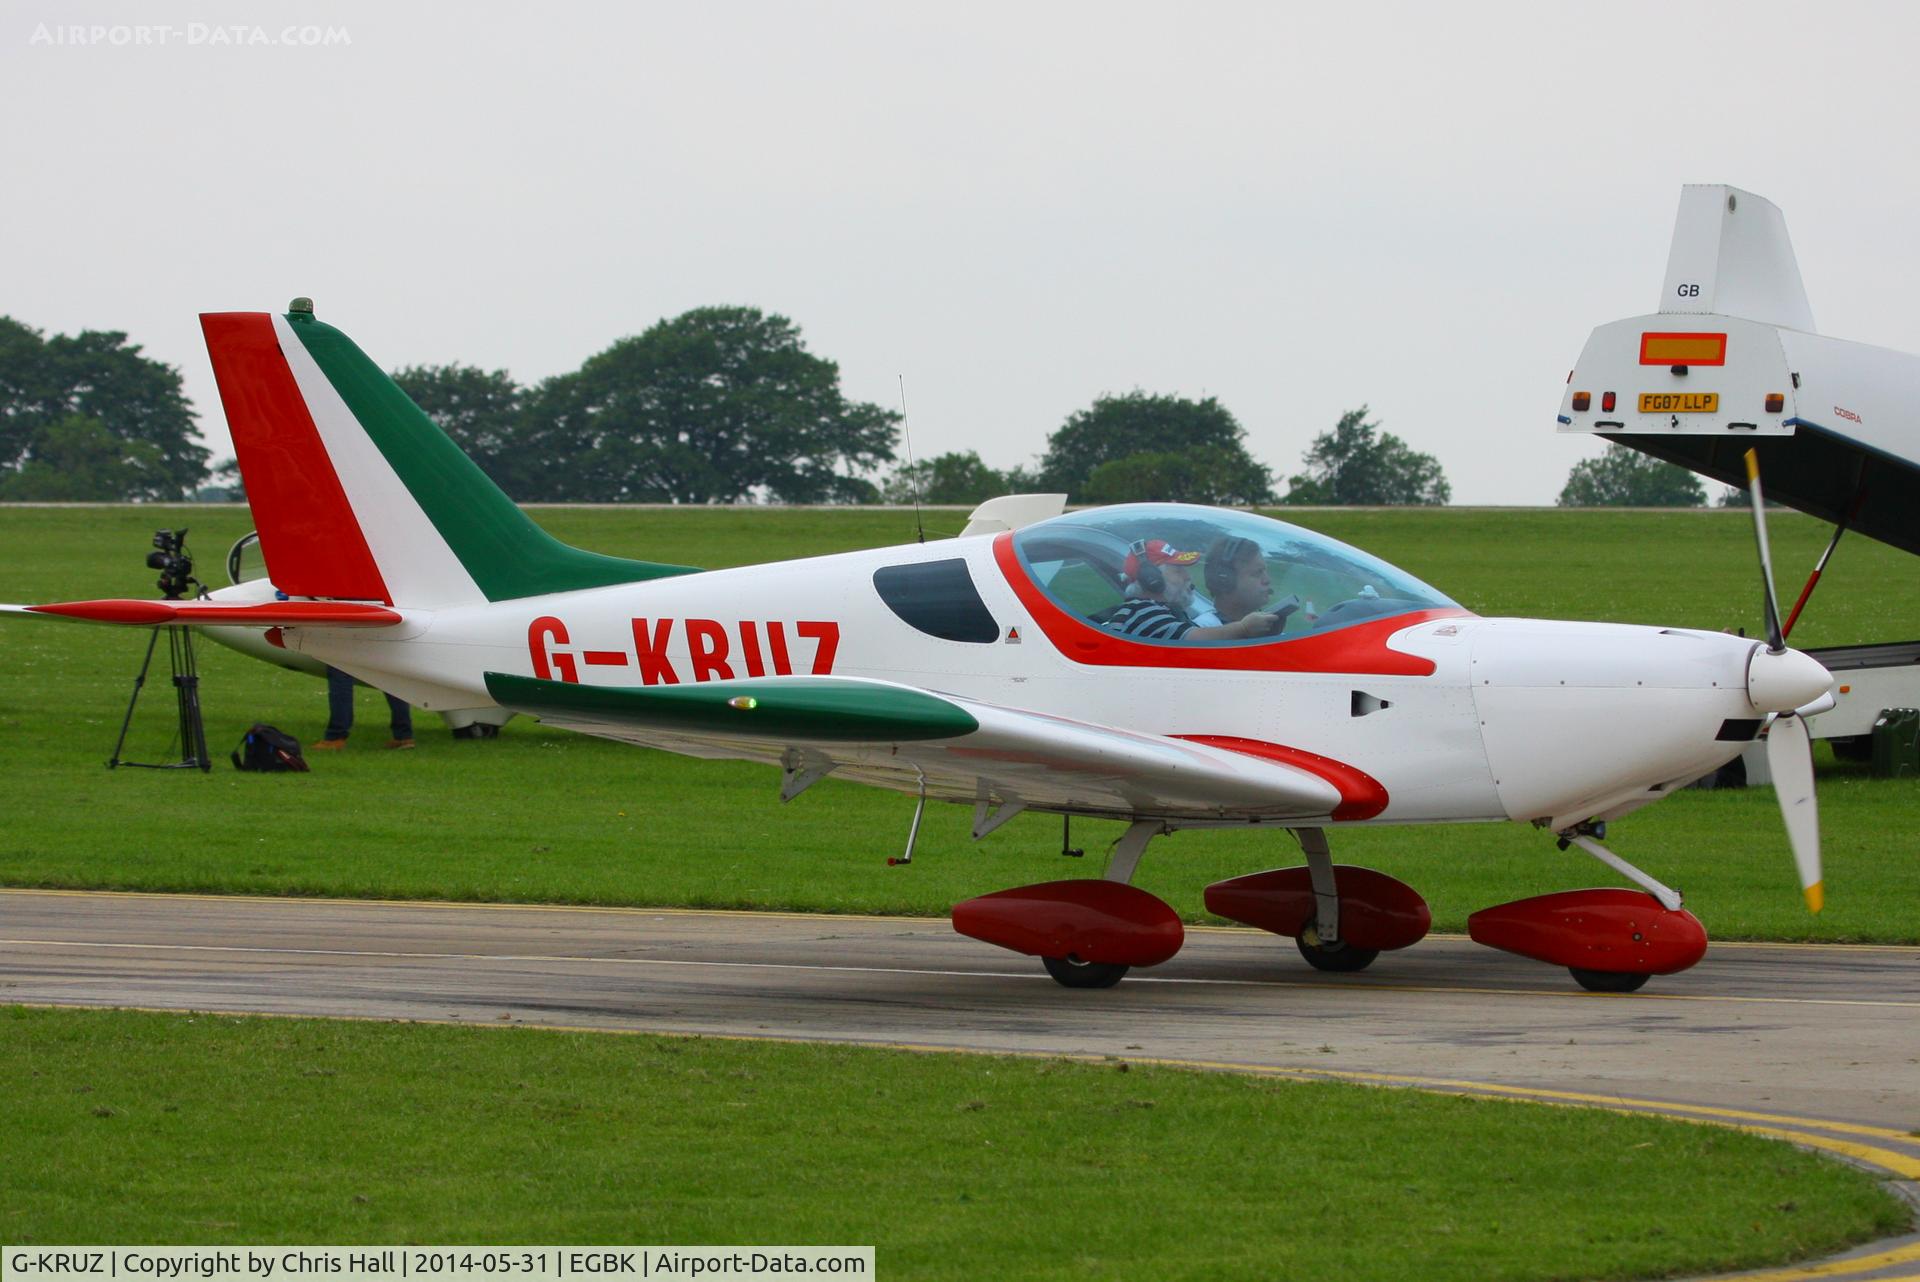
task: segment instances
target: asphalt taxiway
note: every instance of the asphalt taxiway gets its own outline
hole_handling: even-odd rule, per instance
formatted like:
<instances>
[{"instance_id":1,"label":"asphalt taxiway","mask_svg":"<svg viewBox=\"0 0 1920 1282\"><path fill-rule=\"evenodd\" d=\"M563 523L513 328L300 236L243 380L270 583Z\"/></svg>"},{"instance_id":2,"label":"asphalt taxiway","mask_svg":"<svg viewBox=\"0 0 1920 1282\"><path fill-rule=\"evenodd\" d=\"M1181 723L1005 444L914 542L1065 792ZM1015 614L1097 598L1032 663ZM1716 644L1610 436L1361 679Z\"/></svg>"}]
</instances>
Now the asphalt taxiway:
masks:
<instances>
[{"instance_id":1,"label":"asphalt taxiway","mask_svg":"<svg viewBox=\"0 0 1920 1282\"><path fill-rule=\"evenodd\" d=\"M1029 960L956 935L945 920L718 912L0 890L0 1002L460 1022L867 1043L935 1049L1122 1058L1653 1111L1777 1134L1915 1181L1920 1173L1920 948L1715 943L1700 966L1629 995L1586 994L1562 971L1443 936L1387 956L1359 975L1326 975L1308 969L1289 941L1245 929L1194 929L1176 959L1103 991L1064 990ZM1820 1277L1914 1276L1920 1245L1909 1243L1883 1266Z\"/></svg>"}]
</instances>

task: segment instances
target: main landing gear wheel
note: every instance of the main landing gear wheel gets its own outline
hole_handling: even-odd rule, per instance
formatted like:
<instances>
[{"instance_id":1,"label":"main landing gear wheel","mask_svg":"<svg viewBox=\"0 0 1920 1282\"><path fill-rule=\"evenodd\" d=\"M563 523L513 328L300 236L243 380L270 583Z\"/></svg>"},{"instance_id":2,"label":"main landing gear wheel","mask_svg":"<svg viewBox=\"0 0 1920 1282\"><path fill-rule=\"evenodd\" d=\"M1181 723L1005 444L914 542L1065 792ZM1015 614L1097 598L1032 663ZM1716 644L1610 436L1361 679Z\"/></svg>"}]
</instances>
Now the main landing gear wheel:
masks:
<instances>
[{"instance_id":1,"label":"main landing gear wheel","mask_svg":"<svg viewBox=\"0 0 1920 1282\"><path fill-rule=\"evenodd\" d=\"M1131 969L1126 964L1083 962L1071 957L1060 958L1046 957L1042 959L1046 969L1055 981L1068 988L1089 989L1109 988L1117 984Z\"/></svg>"},{"instance_id":2,"label":"main landing gear wheel","mask_svg":"<svg viewBox=\"0 0 1920 1282\"><path fill-rule=\"evenodd\" d=\"M1573 967L1568 970L1576 982L1586 990L1605 993L1631 993L1643 987L1651 977L1649 973L1600 971Z\"/></svg>"},{"instance_id":3,"label":"main landing gear wheel","mask_svg":"<svg viewBox=\"0 0 1920 1282\"><path fill-rule=\"evenodd\" d=\"M1317 970L1335 973L1351 973L1366 969L1378 956L1380 950L1357 948L1339 942L1329 947L1321 944L1311 926L1295 938L1301 955Z\"/></svg>"}]
</instances>

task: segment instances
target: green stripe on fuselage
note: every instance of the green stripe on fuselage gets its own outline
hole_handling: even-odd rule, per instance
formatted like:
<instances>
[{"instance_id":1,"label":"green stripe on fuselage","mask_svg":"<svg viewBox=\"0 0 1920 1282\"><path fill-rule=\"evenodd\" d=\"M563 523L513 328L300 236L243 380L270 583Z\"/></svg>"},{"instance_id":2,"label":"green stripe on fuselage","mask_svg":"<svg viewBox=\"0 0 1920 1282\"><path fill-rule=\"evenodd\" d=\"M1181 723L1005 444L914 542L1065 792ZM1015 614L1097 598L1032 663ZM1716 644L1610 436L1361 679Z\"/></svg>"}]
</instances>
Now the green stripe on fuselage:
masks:
<instances>
[{"instance_id":1,"label":"green stripe on fuselage","mask_svg":"<svg viewBox=\"0 0 1920 1282\"><path fill-rule=\"evenodd\" d=\"M898 742L951 738L975 732L980 724L961 707L936 695L914 690L828 677L778 678L680 686L604 687L487 672L484 676L489 694L503 706L533 715L594 720L649 729L721 734L762 739L852 742Z\"/></svg>"},{"instance_id":2,"label":"green stripe on fuselage","mask_svg":"<svg viewBox=\"0 0 1920 1282\"><path fill-rule=\"evenodd\" d=\"M342 332L301 312L286 316L295 334L490 602L699 572L692 567L628 560L575 549L553 538L527 517L395 383Z\"/></svg>"}]
</instances>

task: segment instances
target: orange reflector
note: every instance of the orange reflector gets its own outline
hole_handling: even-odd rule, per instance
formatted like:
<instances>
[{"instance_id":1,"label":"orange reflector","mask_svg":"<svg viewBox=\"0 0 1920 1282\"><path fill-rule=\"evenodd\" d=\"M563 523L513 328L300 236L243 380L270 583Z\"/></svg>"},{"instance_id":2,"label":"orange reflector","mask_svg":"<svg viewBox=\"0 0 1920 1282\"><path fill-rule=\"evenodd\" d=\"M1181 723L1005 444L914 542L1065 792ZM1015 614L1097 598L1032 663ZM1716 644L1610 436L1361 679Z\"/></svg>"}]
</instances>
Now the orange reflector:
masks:
<instances>
[{"instance_id":1,"label":"orange reflector","mask_svg":"<svg viewBox=\"0 0 1920 1282\"><path fill-rule=\"evenodd\" d=\"M1851 687L1849 684L1843 684L1838 687L1838 693L1842 694L1846 694L1850 693Z\"/></svg>"},{"instance_id":2,"label":"orange reflector","mask_svg":"<svg viewBox=\"0 0 1920 1282\"><path fill-rule=\"evenodd\" d=\"M1769 413L1781 413L1784 408L1784 397L1782 393L1769 393L1765 400L1765 411Z\"/></svg>"},{"instance_id":3,"label":"orange reflector","mask_svg":"<svg viewBox=\"0 0 1920 1282\"><path fill-rule=\"evenodd\" d=\"M1726 333L1642 333L1639 361L1642 365L1669 366L1717 366L1725 364L1727 337Z\"/></svg>"},{"instance_id":4,"label":"orange reflector","mask_svg":"<svg viewBox=\"0 0 1920 1282\"><path fill-rule=\"evenodd\" d=\"M1610 413L1614 411L1616 404L1616 394L1611 391L1603 393L1602 402L1602 411Z\"/></svg>"},{"instance_id":5,"label":"orange reflector","mask_svg":"<svg viewBox=\"0 0 1920 1282\"><path fill-rule=\"evenodd\" d=\"M1585 412L1590 409L1591 401L1590 393L1583 391L1573 393L1572 404L1573 410L1577 412Z\"/></svg>"}]
</instances>

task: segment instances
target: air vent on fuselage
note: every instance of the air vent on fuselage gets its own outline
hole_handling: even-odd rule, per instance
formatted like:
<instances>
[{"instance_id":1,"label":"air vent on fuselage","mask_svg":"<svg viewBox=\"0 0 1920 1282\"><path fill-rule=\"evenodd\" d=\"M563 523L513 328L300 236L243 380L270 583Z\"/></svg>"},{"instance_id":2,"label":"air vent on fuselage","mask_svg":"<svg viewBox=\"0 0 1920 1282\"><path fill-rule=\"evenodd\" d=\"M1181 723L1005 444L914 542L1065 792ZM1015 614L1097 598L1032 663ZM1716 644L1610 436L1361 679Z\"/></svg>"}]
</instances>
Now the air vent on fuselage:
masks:
<instances>
[{"instance_id":1,"label":"air vent on fuselage","mask_svg":"<svg viewBox=\"0 0 1920 1282\"><path fill-rule=\"evenodd\" d=\"M1353 690L1351 697L1351 717L1363 717L1392 706L1391 702L1359 690Z\"/></svg>"}]
</instances>

